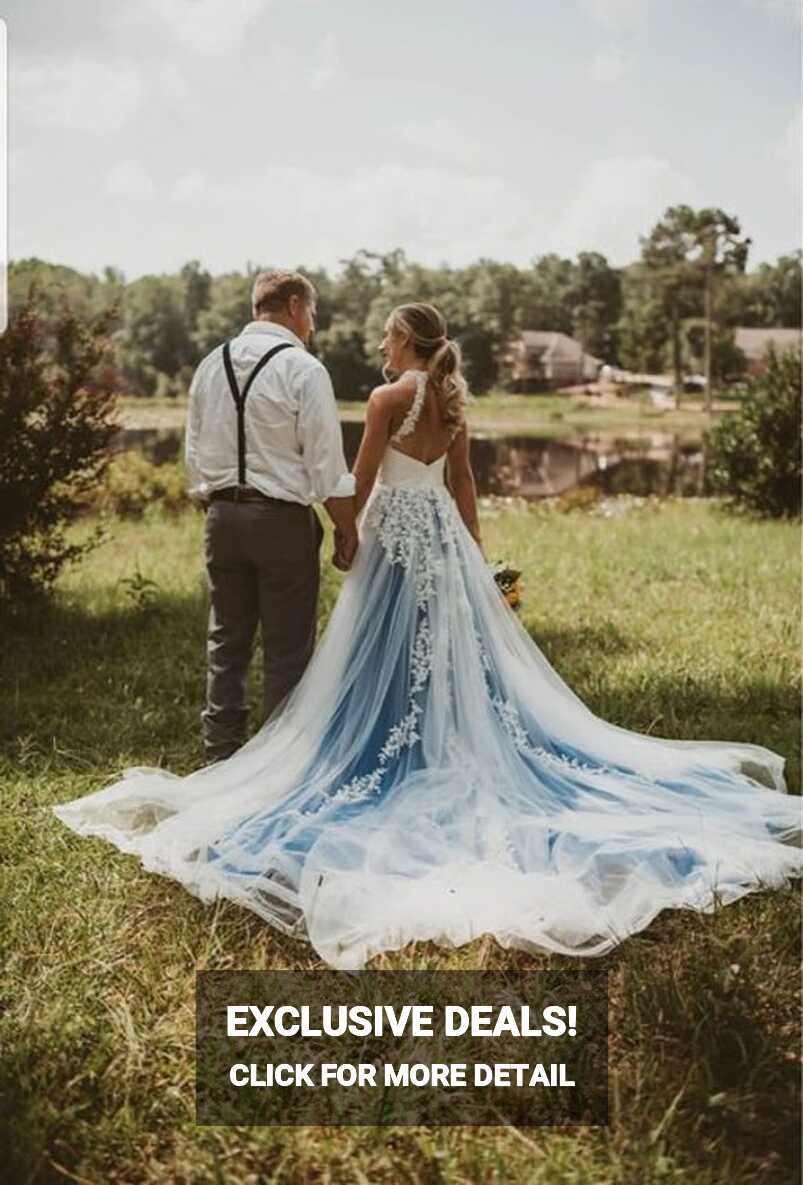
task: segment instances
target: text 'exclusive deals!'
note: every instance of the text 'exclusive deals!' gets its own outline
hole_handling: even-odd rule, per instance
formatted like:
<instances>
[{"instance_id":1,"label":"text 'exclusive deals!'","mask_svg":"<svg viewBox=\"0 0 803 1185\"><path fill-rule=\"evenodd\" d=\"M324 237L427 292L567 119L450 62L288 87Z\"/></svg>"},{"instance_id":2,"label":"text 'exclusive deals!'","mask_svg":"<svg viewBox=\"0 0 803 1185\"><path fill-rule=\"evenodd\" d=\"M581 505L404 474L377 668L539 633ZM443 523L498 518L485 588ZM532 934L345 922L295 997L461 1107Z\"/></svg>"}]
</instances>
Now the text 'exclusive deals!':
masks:
<instances>
[{"instance_id":1,"label":"text 'exclusive deals!'","mask_svg":"<svg viewBox=\"0 0 803 1185\"><path fill-rule=\"evenodd\" d=\"M328 1124L427 1125L603 1125L607 1123L607 975L601 971L572 970L531 972L202 972L197 977L197 1119L200 1124L324 1125Z\"/></svg>"}]
</instances>

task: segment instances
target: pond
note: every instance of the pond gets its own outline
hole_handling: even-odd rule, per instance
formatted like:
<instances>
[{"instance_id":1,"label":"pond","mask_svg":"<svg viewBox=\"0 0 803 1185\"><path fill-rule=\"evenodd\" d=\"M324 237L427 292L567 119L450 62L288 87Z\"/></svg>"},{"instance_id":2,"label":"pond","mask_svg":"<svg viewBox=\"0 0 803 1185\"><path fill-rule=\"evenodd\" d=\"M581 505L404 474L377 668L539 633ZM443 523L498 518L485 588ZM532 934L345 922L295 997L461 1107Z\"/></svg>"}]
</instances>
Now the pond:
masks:
<instances>
[{"instance_id":1,"label":"pond","mask_svg":"<svg viewBox=\"0 0 803 1185\"><path fill-rule=\"evenodd\" d=\"M476 433L471 440L471 459L479 494L510 495L533 499L558 495L582 485L593 485L607 493L699 495L703 492L705 468L703 441L666 432L571 435L561 438L540 436L537 430L530 434ZM137 448L157 464L177 460L181 457L183 434L180 429L130 428L121 431L116 441L119 449ZM358 422L342 423L346 459L350 466L356 456L364 426Z\"/></svg>"}]
</instances>

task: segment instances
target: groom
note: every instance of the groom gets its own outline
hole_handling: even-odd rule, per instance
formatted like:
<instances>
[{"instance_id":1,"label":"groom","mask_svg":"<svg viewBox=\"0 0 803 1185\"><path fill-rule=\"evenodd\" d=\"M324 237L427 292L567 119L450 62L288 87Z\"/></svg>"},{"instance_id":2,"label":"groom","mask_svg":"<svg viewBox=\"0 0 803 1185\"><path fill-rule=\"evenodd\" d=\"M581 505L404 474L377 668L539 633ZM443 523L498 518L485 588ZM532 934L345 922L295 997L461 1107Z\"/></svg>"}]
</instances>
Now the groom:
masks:
<instances>
[{"instance_id":1,"label":"groom","mask_svg":"<svg viewBox=\"0 0 803 1185\"><path fill-rule=\"evenodd\" d=\"M261 625L264 668L264 713L267 718L298 682L312 654L315 641L322 527L312 503L322 502L335 526L335 565L346 571L358 549L354 510L354 479L346 468L333 389L326 368L306 350L315 325L316 290L303 275L288 270L259 273L252 289L252 319L237 337L212 351L198 366L190 390L186 437L186 461L190 477L190 492L206 506L206 560L211 603L208 633L207 699L201 722L208 761L226 759L244 742L247 722L246 680L257 624Z\"/></svg>"}]
</instances>

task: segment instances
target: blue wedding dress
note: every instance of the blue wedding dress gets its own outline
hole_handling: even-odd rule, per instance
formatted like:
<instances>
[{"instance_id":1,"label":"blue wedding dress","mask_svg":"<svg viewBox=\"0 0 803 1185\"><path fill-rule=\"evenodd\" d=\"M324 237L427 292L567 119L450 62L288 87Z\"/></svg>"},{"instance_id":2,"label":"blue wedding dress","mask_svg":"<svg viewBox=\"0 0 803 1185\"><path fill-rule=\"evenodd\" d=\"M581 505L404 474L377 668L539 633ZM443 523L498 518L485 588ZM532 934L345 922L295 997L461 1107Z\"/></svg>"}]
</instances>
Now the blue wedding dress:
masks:
<instances>
[{"instance_id":1,"label":"blue wedding dress","mask_svg":"<svg viewBox=\"0 0 803 1185\"><path fill-rule=\"evenodd\" d=\"M555 673L502 597L444 482L445 456L428 465L390 444L361 521L360 548L312 661L281 710L231 759L182 778L154 768L131 769L109 788L54 808L59 818L80 834L100 836L140 858L145 868L175 879L204 901L222 897L238 902L284 932L307 939L329 965L357 969L375 954L419 939L457 946L488 932L504 946L601 956L669 907L709 911L757 889L780 885L803 872L801 851L791 843L800 826L800 800L786 793L781 756L753 744L667 740L631 732L596 718ZM423 375L399 437L413 432L426 390Z\"/></svg>"}]
</instances>

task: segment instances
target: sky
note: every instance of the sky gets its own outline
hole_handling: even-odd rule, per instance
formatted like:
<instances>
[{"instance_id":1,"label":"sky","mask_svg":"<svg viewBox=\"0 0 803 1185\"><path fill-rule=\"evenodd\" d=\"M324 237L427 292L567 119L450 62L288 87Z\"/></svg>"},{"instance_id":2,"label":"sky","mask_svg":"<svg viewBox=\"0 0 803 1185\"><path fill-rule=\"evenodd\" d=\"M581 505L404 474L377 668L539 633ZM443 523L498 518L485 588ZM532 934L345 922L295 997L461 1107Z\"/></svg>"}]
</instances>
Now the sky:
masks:
<instances>
[{"instance_id":1,"label":"sky","mask_svg":"<svg viewBox=\"0 0 803 1185\"><path fill-rule=\"evenodd\" d=\"M36 256L93 272L113 264L129 277L175 270L192 258L216 273L258 264L335 267L361 247L379 252L399 247L420 263L460 265L485 257L524 265L542 254L599 250L617 267L638 257L639 241L671 203L724 207L753 239L750 267L796 248L800 240L800 0L278 0L3 0L9 55L9 257Z\"/></svg>"}]
</instances>

